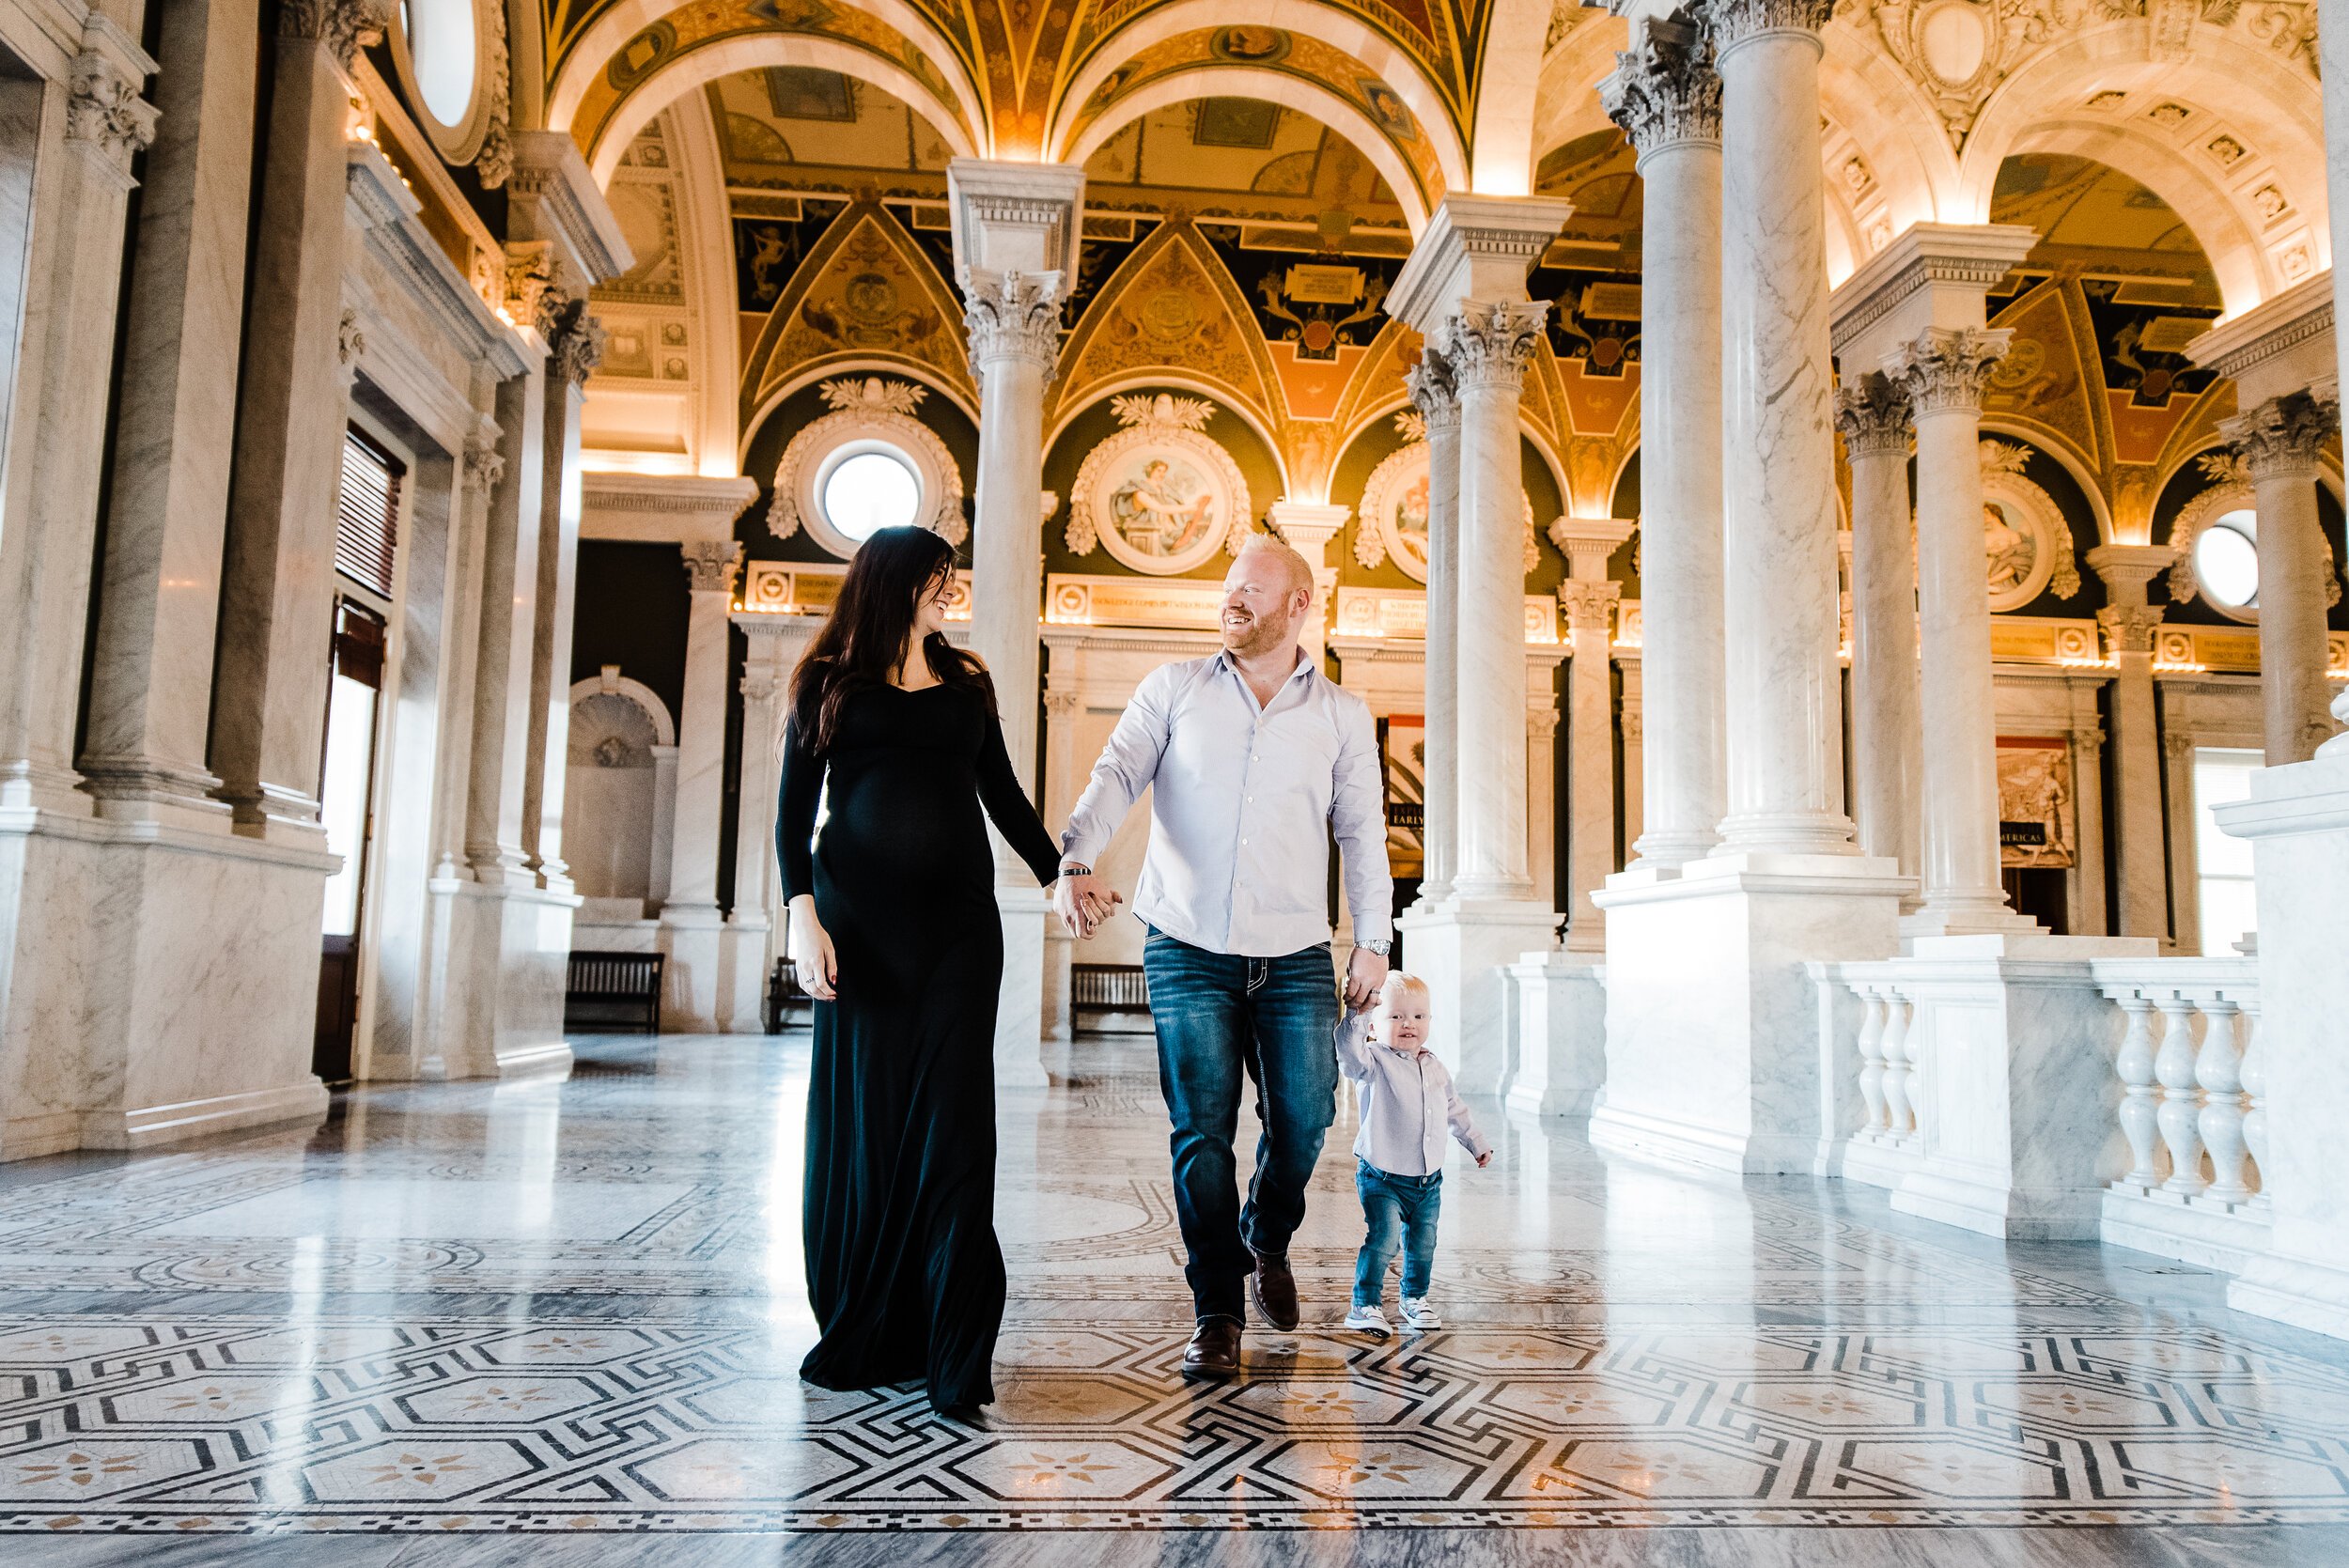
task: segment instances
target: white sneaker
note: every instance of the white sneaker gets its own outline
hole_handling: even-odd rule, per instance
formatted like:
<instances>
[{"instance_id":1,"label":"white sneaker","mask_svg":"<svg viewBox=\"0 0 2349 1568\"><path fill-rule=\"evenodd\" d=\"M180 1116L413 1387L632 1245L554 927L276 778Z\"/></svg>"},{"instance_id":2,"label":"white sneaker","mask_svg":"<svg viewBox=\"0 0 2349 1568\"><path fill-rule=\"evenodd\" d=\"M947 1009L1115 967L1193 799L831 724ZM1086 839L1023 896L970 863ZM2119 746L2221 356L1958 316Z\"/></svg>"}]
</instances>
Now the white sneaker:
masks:
<instances>
[{"instance_id":1,"label":"white sneaker","mask_svg":"<svg viewBox=\"0 0 2349 1568\"><path fill-rule=\"evenodd\" d=\"M1343 1326L1346 1329L1367 1332L1381 1339L1388 1337L1392 1330L1380 1307L1376 1305L1366 1306L1355 1305L1349 1310Z\"/></svg>"},{"instance_id":2,"label":"white sneaker","mask_svg":"<svg viewBox=\"0 0 2349 1568\"><path fill-rule=\"evenodd\" d=\"M1412 1330L1426 1331L1439 1329L1442 1326L1440 1315L1424 1296L1405 1298L1401 1303L1402 1315L1405 1326Z\"/></svg>"}]
</instances>

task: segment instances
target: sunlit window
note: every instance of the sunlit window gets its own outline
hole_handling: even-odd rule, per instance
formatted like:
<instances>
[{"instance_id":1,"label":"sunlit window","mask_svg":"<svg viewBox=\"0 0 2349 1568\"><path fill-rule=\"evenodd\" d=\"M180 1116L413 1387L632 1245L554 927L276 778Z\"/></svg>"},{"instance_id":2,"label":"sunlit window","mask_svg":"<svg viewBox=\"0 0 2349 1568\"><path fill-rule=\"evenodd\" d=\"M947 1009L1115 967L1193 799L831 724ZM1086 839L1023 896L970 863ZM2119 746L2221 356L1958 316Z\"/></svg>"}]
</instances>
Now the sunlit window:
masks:
<instances>
[{"instance_id":1,"label":"sunlit window","mask_svg":"<svg viewBox=\"0 0 2349 1568\"><path fill-rule=\"evenodd\" d=\"M865 450L840 460L824 479L820 499L826 520L839 533L860 542L880 528L915 523L920 503L920 485L910 463L891 450Z\"/></svg>"},{"instance_id":2,"label":"sunlit window","mask_svg":"<svg viewBox=\"0 0 2349 1568\"><path fill-rule=\"evenodd\" d=\"M2205 955L2230 957L2236 955L2236 943L2256 927L2251 844L2224 832L2216 821L2215 807L2247 798L2253 774L2263 766L2263 754L2255 750L2203 748L2195 750L2192 770L2201 949Z\"/></svg>"},{"instance_id":3,"label":"sunlit window","mask_svg":"<svg viewBox=\"0 0 2349 1568\"><path fill-rule=\"evenodd\" d=\"M404 0L400 12L418 88L427 111L443 126L455 127L462 122L473 101L476 61L474 0Z\"/></svg>"},{"instance_id":4,"label":"sunlit window","mask_svg":"<svg viewBox=\"0 0 2349 1568\"><path fill-rule=\"evenodd\" d=\"M2207 525L2197 538L2193 550L2194 569L2205 594L2217 604L2229 609L2248 609L2256 603L2259 580L2254 515L2247 509L2225 514Z\"/></svg>"}]
</instances>

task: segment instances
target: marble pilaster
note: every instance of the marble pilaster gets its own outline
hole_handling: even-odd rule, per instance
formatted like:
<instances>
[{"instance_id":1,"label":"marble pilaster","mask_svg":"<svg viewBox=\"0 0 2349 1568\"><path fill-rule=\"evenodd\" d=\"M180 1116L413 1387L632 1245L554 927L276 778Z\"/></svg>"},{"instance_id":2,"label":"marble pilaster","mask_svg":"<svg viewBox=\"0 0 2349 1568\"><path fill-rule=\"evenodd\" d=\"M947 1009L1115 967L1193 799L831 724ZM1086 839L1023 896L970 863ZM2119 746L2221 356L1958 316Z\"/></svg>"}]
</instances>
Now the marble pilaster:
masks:
<instances>
[{"instance_id":1,"label":"marble pilaster","mask_svg":"<svg viewBox=\"0 0 2349 1568\"><path fill-rule=\"evenodd\" d=\"M496 393L497 446L494 452L470 451L466 457L489 480L489 505L485 522L481 613L474 673L471 772L464 852L473 882L510 888L536 886L524 847L524 784L529 766L532 657L536 628L542 497L545 479L546 381L543 341L532 346L530 370L499 383Z\"/></svg>"},{"instance_id":2,"label":"marble pilaster","mask_svg":"<svg viewBox=\"0 0 2349 1568\"><path fill-rule=\"evenodd\" d=\"M986 661L995 683L1007 750L1023 786L1033 791L1039 693L1043 504L1041 483L1044 392L1057 366L1063 299L1074 280L1084 189L1083 170L1075 166L957 159L948 165L949 203L957 284L963 295L971 362L980 382L981 405L972 554L973 615L970 646ZM1001 1084L1047 1082L1037 1050L1042 1037L1047 898L997 834L997 898L1004 934L1005 967L996 1022L996 1072Z\"/></svg>"},{"instance_id":3,"label":"marble pilaster","mask_svg":"<svg viewBox=\"0 0 2349 1568\"><path fill-rule=\"evenodd\" d=\"M1405 376L1411 401L1424 422L1429 451L1428 559L1426 596L1423 805L1423 867L1418 905L1430 908L1450 893L1456 843L1458 778L1456 690L1459 455L1459 408L1450 365L1431 345Z\"/></svg>"},{"instance_id":4,"label":"marble pilaster","mask_svg":"<svg viewBox=\"0 0 2349 1568\"><path fill-rule=\"evenodd\" d=\"M2319 389L2270 397L2219 427L2249 470L2256 494L2260 655L2265 760L2269 768L2308 760L2333 732L2327 677L2326 579L2332 568L2316 509L2318 448L2340 431L2338 397L2329 384Z\"/></svg>"},{"instance_id":5,"label":"marble pilaster","mask_svg":"<svg viewBox=\"0 0 2349 1568\"><path fill-rule=\"evenodd\" d=\"M1852 634L1851 674L1855 800L1859 841L1865 854L1895 861L1905 875L1916 875L1920 864L1921 728L1915 572L1906 466L1910 432L1907 403L1880 372L1860 373L1838 392L1837 413L1852 476L1851 527Z\"/></svg>"},{"instance_id":6,"label":"marble pilaster","mask_svg":"<svg viewBox=\"0 0 2349 1568\"><path fill-rule=\"evenodd\" d=\"M156 136L146 160L137 256L129 299L99 613L90 664L88 715L79 768L102 816L168 816L192 826L226 828L226 808L209 796L219 782L205 766L235 406L219 389L234 380L240 349L252 147L257 0L161 7Z\"/></svg>"},{"instance_id":7,"label":"marble pilaster","mask_svg":"<svg viewBox=\"0 0 2349 1568\"><path fill-rule=\"evenodd\" d=\"M525 862L542 888L568 894L572 888L561 844L569 716L577 554L582 511L581 415L585 381L600 359L605 334L582 302L574 302L552 321L544 406L543 459L530 671L530 703L522 800Z\"/></svg>"},{"instance_id":8,"label":"marble pilaster","mask_svg":"<svg viewBox=\"0 0 2349 1568\"><path fill-rule=\"evenodd\" d=\"M790 678L809 628L790 624L806 618L745 613L733 614L731 624L744 634L748 650L739 689L742 700L733 897L726 918L721 989L721 1027L731 1032L755 1032L760 1026L765 987L773 960L780 906L775 831L781 739Z\"/></svg>"},{"instance_id":9,"label":"marble pilaster","mask_svg":"<svg viewBox=\"0 0 2349 1568\"><path fill-rule=\"evenodd\" d=\"M743 551L739 542L700 540L680 546L691 596L684 682L677 729L678 753L669 893L661 912L661 942L669 958L664 972L663 1028L692 1032L719 1029L723 920L717 901L729 662L729 616Z\"/></svg>"},{"instance_id":10,"label":"marble pilaster","mask_svg":"<svg viewBox=\"0 0 2349 1568\"><path fill-rule=\"evenodd\" d=\"M210 765L242 832L318 843L318 794L328 669L319 653L333 598L332 549L347 397L341 376L346 250L346 131L355 88L350 71L359 50L380 39L391 9L389 0L307 0L280 7L257 223L237 427Z\"/></svg>"},{"instance_id":11,"label":"marble pilaster","mask_svg":"<svg viewBox=\"0 0 2349 1568\"><path fill-rule=\"evenodd\" d=\"M1690 27L1653 20L1634 24L1632 46L1599 89L1608 113L1629 134L1643 184L1641 380L1642 506L1642 686L1639 707L1643 739L1652 709L1654 743L1641 747L1641 829L1631 842L1638 861L1670 868L1711 850L1725 809L1721 443L1722 156L1720 143L1720 85L1708 41Z\"/></svg>"},{"instance_id":12,"label":"marble pilaster","mask_svg":"<svg viewBox=\"0 0 2349 1568\"><path fill-rule=\"evenodd\" d=\"M2116 847L2114 923L2119 935L2170 939L2161 751L2153 670L2155 631L2162 617L2161 607L2148 603L2147 583L2169 569L2172 553L2166 546L2101 545L2089 551L2085 559L2104 582L2108 604L2097 613L2115 669L2109 720L2113 812L2111 839Z\"/></svg>"},{"instance_id":13,"label":"marble pilaster","mask_svg":"<svg viewBox=\"0 0 2349 1568\"><path fill-rule=\"evenodd\" d=\"M1630 519L1565 519L1550 531L1568 555L1569 576L1556 590L1565 616L1572 651L1566 680L1567 881L1565 947L1585 954L1604 952L1604 919L1591 897L1615 869L1614 709L1611 648L1620 585L1606 579L1608 558L1629 537L1636 525Z\"/></svg>"}]
</instances>

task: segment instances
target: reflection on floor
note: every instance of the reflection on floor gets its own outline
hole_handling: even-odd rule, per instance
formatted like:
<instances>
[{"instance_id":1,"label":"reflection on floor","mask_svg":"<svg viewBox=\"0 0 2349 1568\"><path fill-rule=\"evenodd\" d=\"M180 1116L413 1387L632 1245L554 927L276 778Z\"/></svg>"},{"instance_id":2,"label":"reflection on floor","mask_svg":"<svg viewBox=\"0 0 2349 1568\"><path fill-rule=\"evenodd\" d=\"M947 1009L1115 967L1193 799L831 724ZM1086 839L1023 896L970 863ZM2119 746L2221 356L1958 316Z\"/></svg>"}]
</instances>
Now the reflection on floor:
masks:
<instances>
[{"instance_id":1,"label":"reflection on floor","mask_svg":"<svg viewBox=\"0 0 2349 1568\"><path fill-rule=\"evenodd\" d=\"M1294 1255L1308 1309L1300 1333L1251 1332L1245 1381L1194 1391L1173 1373L1186 1321L1160 1107L1148 1057L1131 1043L1081 1042L1067 1088L1003 1096L999 1222L1014 1281L995 1407L972 1425L937 1419L915 1389L833 1396L792 1375L811 1335L797 1234L806 1037L587 1042L570 1081L365 1091L315 1136L262 1134L168 1157L48 1161L0 1172L0 1532L8 1563L654 1561L653 1547L599 1532L704 1532L694 1562L910 1561L905 1530L925 1531L921 1560L1093 1561L1131 1555L1104 1531L1152 1531L1150 1560L1561 1560L1625 1562L2349 1562L2349 1347L2226 1312L2215 1277L2093 1246L2002 1247L1890 1213L1869 1195L1802 1180L1721 1183L1599 1157L1563 1129L1485 1113L1501 1158L1448 1176L1436 1289L1447 1329L1380 1343L1337 1332L1360 1228L1342 1110Z\"/></svg>"}]
</instances>

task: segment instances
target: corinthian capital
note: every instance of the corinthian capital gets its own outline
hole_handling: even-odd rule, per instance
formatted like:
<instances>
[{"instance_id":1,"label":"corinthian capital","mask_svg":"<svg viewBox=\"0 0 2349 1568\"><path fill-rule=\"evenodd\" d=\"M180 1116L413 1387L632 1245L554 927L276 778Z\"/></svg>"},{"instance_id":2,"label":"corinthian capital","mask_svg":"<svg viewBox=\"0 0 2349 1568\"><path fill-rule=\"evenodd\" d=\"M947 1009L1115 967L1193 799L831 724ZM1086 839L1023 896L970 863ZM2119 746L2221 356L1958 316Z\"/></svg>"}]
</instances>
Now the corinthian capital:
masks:
<instances>
[{"instance_id":1,"label":"corinthian capital","mask_svg":"<svg viewBox=\"0 0 2349 1568\"><path fill-rule=\"evenodd\" d=\"M1049 379L1056 369L1061 331L1061 272L988 272L973 268L966 284L965 321L973 366L1000 359L1024 360L1038 366Z\"/></svg>"},{"instance_id":2,"label":"corinthian capital","mask_svg":"<svg viewBox=\"0 0 2349 1568\"><path fill-rule=\"evenodd\" d=\"M1520 390L1525 367L1540 336L1549 306L1546 303L1468 303L1447 324L1443 352L1454 372L1455 384L1461 391L1473 387L1501 389L1514 396Z\"/></svg>"},{"instance_id":3,"label":"corinthian capital","mask_svg":"<svg viewBox=\"0 0 2349 1568\"><path fill-rule=\"evenodd\" d=\"M1632 50L1617 53L1617 70L1597 85L1606 113L1626 133L1641 159L1664 147L1683 143L1718 144L1720 136L1721 89L1710 40L1689 26L1653 22L1636 34Z\"/></svg>"},{"instance_id":4,"label":"corinthian capital","mask_svg":"<svg viewBox=\"0 0 2349 1568\"><path fill-rule=\"evenodd\" d=\"M2340 427L2338 398L2313 389L2274 397L2220 425L2220 431L2245 463L2254 483L2278 478L2314 477L2319 446Z\"/></svg>"},{"instance_id":5,"label":"corinthian capital","mask_svg":"<svg viewBox=\"0 0 2349 1568\"><path fill-rule=\"evenodd\" d=\"M1419 362L1405 373L1405 382L1409 398L1431 433L1439 429L1456 429L1459 416L1456 387L1453 366L1433 346L1423 347Z\"/></svg>"},{"instance_id":6,"label":"corinthian capital","mask_svg":"<svg viewBox=\"0 0 2349 1568\"><path fill-rule=\"evenodd\" d=\"M391 0L283 0L280 9L280 33L282 37L322 42L330 49L341 69L348 73L359 50L381 41L391 12Z\"/></svg>"},{"instance_id":7,"label":"corinthian capital","mask_svg":"<svg viewBox=\"0 0 2349 1568\"><path fill-rule=\"evenodd\" d=\"M1615 607L1620 598L1622 585L1610 581L1569 580L1560 582L1555 593L1566 614L1569 629L1574 632L1610 630Z\"/></svg>"},{"instance_id":8,"label":"corinthian capital","mask_svg":"<svg viewBox=\"0 0 2349 1568\"><path fill-rule=\"evenodd\" d=\"M140 84L128 76L112 59L95 51L86 51L75 57L70 70L66 128L67 140L91 146L128 182L132 159L153 141L158 111L139 96Z\"/></svg>"},{"instance_id":9,"label":"corinthian capital","mask_svg":"<svg viewBox=\"0 0 2349 1568\"><path fill-rule=\"evenodd\" d=\"M499 437L493 432L477 435L468 440L464 449L462 463L462 484L466 489L485 494L495 487L505 472L505 458L499 449Z\"/></svg>"},{"instance_id":10,"label":"corinthian capital","mask_svg":"<svg viewBox=\"0 0 2349 1568\"><path fill-rule=\"evenodd\" d=\"M1885 373L1910 402L1912 419L1948 411L1978 412L1992 369L2007 349L2012 334L2011 329L1968 329L1929 328L1885 360Z\"/></svg>"},{"instance_id":11,"label":"corinthian capital","mask_svg":"<svg viewBox=\"0 0 2349 1568\"><path fill-rule=\"evenodd\" d=\"M583 385L601 362L608 337L599 319L587 312L585 301L573 302L564 313L552 335L549 363L551 373L570 385Z\"/></svg>"},{"instance_id":12,"label":"corinthian capital","mask_svg":"<svg viewBox=\"0 0 2349 1568\"><path fill-rule=\"evenodd\" d=\"M1869 372L1836 389L1834 410L1837 427L1843 436L1849 455L1855 458L1867 455L1906 456L1911 428L1908 397L1881 372Z\"/></svg>"},{"instance_id":13,"label":"corinthian capital","mask_svg":"<svg viewBox=\"0 0 2349 1568\"><path fill-rule=\"evenodd\" d=\"M1753 37L1775 32L1799 32L1814 36L1828 23L1838 0L1699 0L1697 10L1701 27L1714 46L1717 56Z\"/></svg>"},{"instance_id":14,"label":"corinthian capital","mask_svg":"<svg viewBox=\"0 0 2349 1568\"><path fill-rule=\"evenodd\" d=\"M731 592L742 559L743 548L739 542L730 540L695 540L683 543L680 547L692 592Z\"/></svg>"},{"instance_id":15,"label":"corinthian capital","mask_svg":"<svg viewBox=\"0 0 2349 1568\"><path fill-rule=\"evenodd\" d=\"M2152 653L2156 629L2164 614L2160 608L2147 605L2113 605L2096 611L2096 619L2104 629L2112 652Z\"/></svg>"}]
</instances>

